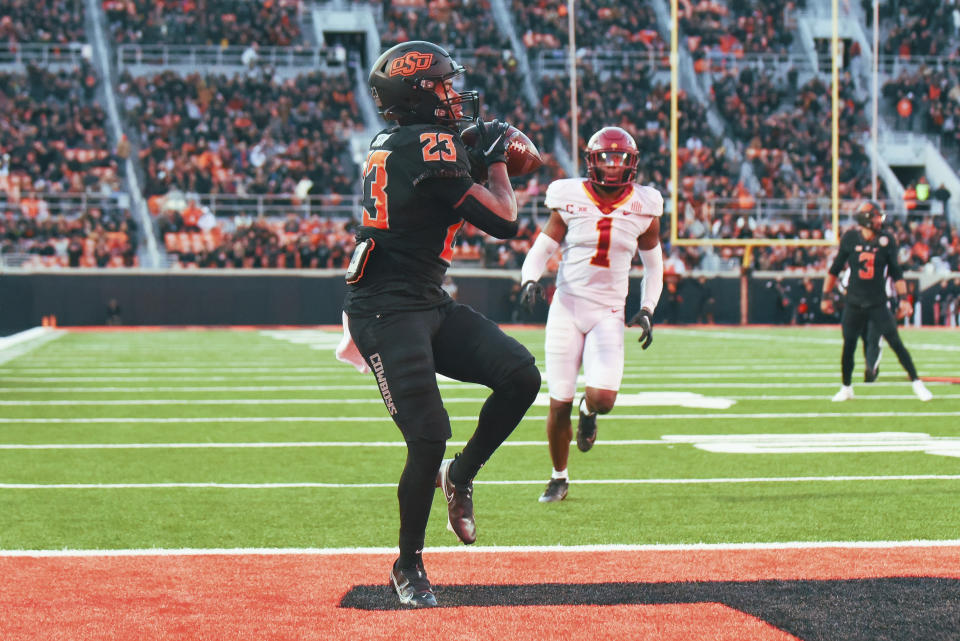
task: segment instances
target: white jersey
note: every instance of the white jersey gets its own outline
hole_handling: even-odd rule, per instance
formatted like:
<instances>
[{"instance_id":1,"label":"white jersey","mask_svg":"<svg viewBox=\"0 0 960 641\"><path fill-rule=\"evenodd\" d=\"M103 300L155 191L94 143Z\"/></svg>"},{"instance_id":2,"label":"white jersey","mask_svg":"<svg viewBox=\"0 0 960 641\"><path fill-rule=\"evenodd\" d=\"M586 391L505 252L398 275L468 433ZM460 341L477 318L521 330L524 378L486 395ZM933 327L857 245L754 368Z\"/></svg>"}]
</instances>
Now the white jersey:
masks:
<instances>
[{"instance_id":1,"label":"white jersey","mask_svg":"<svg viewBox=\"0 0 960 641\"><path fill-rule=\"evenodd\" d=\"M553 181L547 189L545 203L547 207L558 212L567 226L566 235L561 245L562 257L558 270L556 286L559 292L608 306L622 307L628 293L629 275L633 258L637 251L638 239L663 212L663 197L656 188L636 184L617 202L609 206L601 206L589 180L584 178L572 178Z\"/></svg>"}]
</instances>

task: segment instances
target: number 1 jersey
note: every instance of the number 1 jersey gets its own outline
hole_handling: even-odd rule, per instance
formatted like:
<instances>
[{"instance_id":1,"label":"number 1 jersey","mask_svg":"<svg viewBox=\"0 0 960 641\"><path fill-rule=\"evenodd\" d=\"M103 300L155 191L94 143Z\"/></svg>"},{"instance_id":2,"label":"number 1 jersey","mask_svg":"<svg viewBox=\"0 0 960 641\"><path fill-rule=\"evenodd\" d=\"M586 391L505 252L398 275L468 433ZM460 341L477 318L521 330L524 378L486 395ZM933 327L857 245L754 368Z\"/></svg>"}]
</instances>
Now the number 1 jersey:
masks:
<instances>
[{"instance_id":1,"label":"number 1 jersey","mask_svg":"<svg viewBox=\"0 0 960 641\"><path fill-rule=\"evenodd\" d=\"M563 293L616 308L623 306L628 290L631 265L638 246L638 239L663 212L663 198L659 191L652 187L632 184L616 202L605 203L585 178L558 179L548 186L545 203L547 207L558 212L567 226L566 235L561 246L562 256L557 275L557 290Z\"/></svg>"}]
</instances>

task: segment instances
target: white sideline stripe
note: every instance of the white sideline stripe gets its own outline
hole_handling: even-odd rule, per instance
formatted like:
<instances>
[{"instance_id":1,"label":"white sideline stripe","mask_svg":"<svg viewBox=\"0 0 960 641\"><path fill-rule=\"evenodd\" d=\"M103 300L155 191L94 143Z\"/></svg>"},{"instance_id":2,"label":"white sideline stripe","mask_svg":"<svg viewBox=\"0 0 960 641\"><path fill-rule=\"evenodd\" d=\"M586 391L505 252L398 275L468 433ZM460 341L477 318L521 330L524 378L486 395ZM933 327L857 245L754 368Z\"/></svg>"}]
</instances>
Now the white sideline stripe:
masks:
<instances>
[{"instance_id":1,"label":"white sideline stripe","mask_svg":"<svg viewBox=\"0 0 960 641\"><path fill-rule=\"evenodd\" d=\"M0 365L32 351L43 344L63 336L66 332L45 327L35 327L9 336L0 338Z\"/></svg>"},{"instance_id":2,"label":"white sideline stripe","mask_svg":"<svg viewBox=\"0 0 960 641\"><path fill-rule=\"evenodd\" d=\"M116 483L94 484L71 483L55 484L0 483L0 490L15 490L72 489L85 490L136 489L253 489L257 490L278 489L341 489L396 488L396 483L357 483L353 484L309 482L287 483L261 483L170 482L166 483ZM849 475L813 477L802 476L790 477L695 478L691 479L595 479L573 480L573 484L586 485L696 485L719 484L789 483L861 482L866 481L951 481L960 480L960 475L897 475L875 476ZM478 485L543 485L543 480L473 481Z\"/></svg>"},{"instance_id":3,"label":"white sideline stripe","mask_svg":"<svg viewBox=\"0 0 960 641\"><path fill-rule=\"evenodd\" d=\"M659 379L704 380L750 379L758 377L765 378L814 379L821 378L839 382L839 367L821 371L753 372L658 372L654 375ZM236 379L240 376L210 375L185 376L171 372L162 372L154 375L142 376L14 376L3 375L0 371L0 380L15 382L130 381L172 380L195 381L227 381ZM327 379L341 380L347 372L342 371L335 375L322 377L317 375L258 374L253 376L241 376L245 379L287 381ZM651 377L651 370L623 374L623 379L647 379ZM448 382L454 379L443 378Z\"/></svg>"},{"instance_id":4,"label":"white sideline stripe","mask_svg":"<svg viewBox=\"0 0 960 641\"><path fill-rule=\"evenodd\" d=\"M357 399L325 399L309 398L271 399L172 399L74 400L65 399L49 400L0 400L0 406L114 406L147 405L155 406L174 405L318 405L326 404L337 405L370 404L380 405L383 401L379 398ZM736 396L726 395L729 399L764 401L801 400L825 401L825 395L754 395ZM470 397L444 398L444 404L469 403L483 402L484 396ZM917 398L912 393L902 395L877 395L861 396L865 398L887 400L904 400ZM960 394L937 394L936 399L960 399ZM621 401L617 406L643 406L643 402L626 404Z\"/></svg>"},{"instance_id":5,"label":"white sideline stripe","mask_svg":"<svg viewBox=\"0 0 960 641\"><path fill-rule=\"evenodd\" d=\"M660 544L614 544L557 546L470 546L426 547L423 552L430 554L547 553L559 552L566 553L638 552L773 550L935 548L960 546L960 540L917 540L898 541L807 541L728 543ZM351 547L347 548L153 548L131 549L70 549L48 550L0 550L0 557L35 557L39 558L82 557L198 556L285 556L294 555L317 556L362 555L396 555L398 547Z\"/></svg>"},{"instance_id":6,"label":"white sideline stripe","mask_svg":"<svg viewBox=\"0 0 960 641\"><path fill-rule=\"evenodd\" d=\"M144 392L167 392L190 393L223 392L237 392L241 391L252 392L305 391L375 391L376 389L371 383L350 385L288 385L266 386L163 386L133 387L64 387L60 386L44 387L37 386L23 387L0 387L0 392L22 393L45 392L88 392L92 393L107 392L139 393ZM486 390L476 384L441 384L439 389L444 390L461 389ZM0 380L10 380L1 376Z\"/></svg>"},{"instance_id":7,"label":"white sideline stripe","mask_svg":"<svg viewBox=\"0 0 960 641\"><path fill-rule=\"evenodd\" d=\"M724 395L728 398L738 400L774 401L791 400L805 400L824 401L826 396L820 395ZM857 398L887 400L916 400L915 394L903 394L899 395L893 394L865 394ZM945 394L937 393L936 399L960 399L960 394Z\"/></svg>"},{"instance_id":8,"label":"white sideline stripe","mask_svg":"<svg viewBox=\"0 0 960 641\"><path fill-rule=\"evenodd\" d=\"M213 449L246 448L254 449L265 448L312 448L335 447L369 447L373 448L390 447L407 447L404 441L317 441L312 442L216 442L194 443L96 443L62 444L49 443L39 444L0 444L0 450L53 450L96 449ZM603 443L609 445L675 445L670 441L652 439L646 440L639 439L635 440L604 440ZM533 446L542 447L548 445L548 441L512 441L508 440L499 447L522 447ZM461 447L466 445L466 441L455 441L451 440L446 442L449 447Z\"/></svg>"},{"instance_id":9,"label":"white sideline stripe","mask_svg":"<svg viewBox=\"0 0 960 641\"><path fill-rule=\"evenodd\" d=\"M382 405L383 401L380 397L365 399L329 399L307 398L279 399L272 398L266 399L142 399L106 400L0 400L0 406L112 406L145 405L158 406L169 405L303 405L335 404L340 405L363 404L373 404ZM475 403L485 401L484 397L479 396L471 398L445 398L443 403Z\"/></svg>"},{"instance_id":10,"label":"white sideline stripe","mask_svg":"<svg viewBox=\"0 0 960 641\"><path fill-rule=\"evenodd\" d=\"M679 329L662 329L661 332L673 334L695 336L699 338L735 339L753 341L760 340L781 343L787 342L791 343L814 344L833 345L838 346L842 345L842 339L826 338L820 338L809 336L786 336L774 334L767 334L753 333L749 331L736 332L724 331L703 331ZM908 349L943 351L960 351L960 346L948 344L915 343L911 341Z\"/></svg>"},{"instance_id":11,"label":"white sideline stripe","mask_svg":"<svg viewBox=\"0 0 960 641\"><path fill-rule=\"evenodd\" d=\"M32 393L49 392L72 393L134 393L157 392L196 393L217 392L265 392L300 391L370 391L376 389L370 384L359 384L355 385L287 385L265 386L188 386L108 387L64 387L60 386L0 387L0 392L9 393ZM819 383L685 383L626 383L621 385L621 389L675 389L679 387L686 389L717 388L722 389L746 388L753 389L803 389L818 388L836 390L838 381ZM473 384L439 384L440 390L473 390L486 393L486 388ZM878 389L882 387L894 387L905 389L909 384L905 381L877 381L869 385L871 389ZM950 385L947 383L926 381L927 386Z\"/></svg>"},{"instance_id":12,"label":"white sideline stripe","mask_svg":"<svg viewBox=\"0 0 960 641\"><path fill-rule=\"evenodd\" d=\"M15 345L30 341L50 333L54 330L44 327L35 327L15 334L0 338L0 350L4 350Z\"/></svg>"},{"instance_id":13,"label":"white sideline stripe","mask_svg":"<svg viewBox=\"0 0 960 641\"><path fill-rule=\"evenodd\" d=\"M288 367L282 362L261 365L252 369L248 363L229 364L225 363L215 366L198 365L194 367L186 367L177 362L153 363L138 361L138 368L115 368L101 358L84 363L70 361L58 362L39 362L31 360L32 366L12 366L8 369L20 372L41 373L45 372L58 373L74 370L84 372L101 369L108 372L169 371L198 372L221 371L279 371L334 372L338 373L351 372L350 366L344 365L333 367ZM797 369L798 363L784 363L788 359L783 359L778 362L760 366L753 360L750 364L736 365L714 365L706 364L694 366L670 365L656 365L656 371L692 372L715 371L745 371L788 370ZM832 361L806 361L802 364L808 367L836 369L836 363ZM650 372L650 366L637 366L625 365L624 372Z\"/></svg>"},{"instance_id":14,"label":"white sideline stripe","mask_svg":"<svg viewBox=\"0 0 960 641\"><path fill-rule=\"evenodd\" d=\"M229 366L200 366L196 367L174 366L158 366L120 367L112 366L102 360L89 366L67 367L15 367L9 369L24 373L42 373L47 372L55 374L76 371L87 373L100 370L112 373L131 373L156 371L163 373L175 373L226 372L253 373L288 372L317 373L327 373L342 375L350 370L351 366L327 367L287 367L280 365L271 367Z\"/></svg>"},{"instance_id":15,"label":"white sideline stripe","mask_svg":"<svg viewBox=\"0 0 960 641\"><path fill-rule=\"evenodd\" d=\"M246 373L255 372L269 373L274 372L285 373L292 372L337 374L353 373L351 366L320 367L288 367L282 363L255 367L241 365L195 366L184 366L177 364L155 364L141 363L136 367L118 367L101 359L87 364L78 364L62 365L55 363L45 366L24 366L16 365L5 368L9 373L36 374L48 373L59 374L75 371L87 374L98 371L117 374L144 372L175 373L238 372ZM753 364L731 365L712 365L680 366L672 365L634 366L626 365L623 370L627 374L642 373L648 375L653 367L659 376L669 372L681 375L695 375L707 372L751 372L764 373L770 371L787 370L787 375L794 370L808 372L813 370L834 373L838 371L835 362L808 362L798 363L784 362L790 359L782 359L779 364L759 365ZM956 364L949 361L933 362L925 359L923 365L928 366L941 366L948 367Z\"/></svg>"},{"instance_id":16,"label":"white sideline stripe","mask_svg":"<svg viewBox=\"0 0 960 641\"><path fill-rule=\"evenodd\" d=\"M316 423L369 422L392 422L391 418L382 416L372 417L294 417L130 417L76 418L0 418L1 424L128 424L237 423L288 423L293 422ZM960 411L946 411L944 412L859 412L837 413L741 413L719 414L628 414L615 416L621 420L726 419L772 419L781 420L787 418L878 418L905 417L949 417L960 416ZM461 421L476 422L476 416L450 416L449 421ZM522 421L545 421L546 415L534 416L526 415Z\"/></svg>"}]
</instances>

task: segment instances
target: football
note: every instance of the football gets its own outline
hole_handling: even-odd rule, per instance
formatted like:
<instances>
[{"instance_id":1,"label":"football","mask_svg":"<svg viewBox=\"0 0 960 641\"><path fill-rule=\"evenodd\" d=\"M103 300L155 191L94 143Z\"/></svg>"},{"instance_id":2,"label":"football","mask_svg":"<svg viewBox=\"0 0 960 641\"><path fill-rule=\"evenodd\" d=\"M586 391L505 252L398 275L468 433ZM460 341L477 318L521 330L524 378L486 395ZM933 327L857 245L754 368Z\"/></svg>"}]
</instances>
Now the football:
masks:
<instances>
[{"instance_id":1,"label":"football","mask_svg":"<svg viewBox=\"0 0 960 641\"><path fill-rule=\"evenodd\" d=\"M511 124L507 130L507 172L510 177L519 177L534 172L542 166L543 160L536 146L526 135ZM466 145L473 147L477 141L478 129L476 125L470 125L461 134L461 138Z\"/></svg>"}]
</instances>

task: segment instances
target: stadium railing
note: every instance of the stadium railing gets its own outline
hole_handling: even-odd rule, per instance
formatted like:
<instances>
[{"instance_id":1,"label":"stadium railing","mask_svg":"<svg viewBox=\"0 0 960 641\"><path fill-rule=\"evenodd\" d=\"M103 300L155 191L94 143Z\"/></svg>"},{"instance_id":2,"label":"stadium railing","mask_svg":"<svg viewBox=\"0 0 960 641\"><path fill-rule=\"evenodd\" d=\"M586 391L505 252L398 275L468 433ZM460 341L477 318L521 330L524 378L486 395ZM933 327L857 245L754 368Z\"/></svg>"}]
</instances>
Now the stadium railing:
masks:
<instances>
[{"instance_id":1,"label":"stadium railing","mask_svg":"<svg viewBox=\"0 0 960 641\"><path fill-rule=\"evenodd\" d=\"M85 49L89 48L88 44L81 42L75 42L64 44L32 43L0 43L0 66L22 67L31 64L43 67L70 66L78 65L84 57Z\"/></svg>"},{"instance_id":2,"label":"stadium railing","mask_svg":"<svg viewBox=\"0 0 960 641\"><path fill-rule=\"evenodd\" d=\"M299 71L321 69L339 70L346 67L347 59L337 59L336 49L317 47L258 47L252 65L248 65L243 59L248 47L242 46L148 45L135 45L128 44L117 47L118 71L160 67L167 68L183 67L193 70L198 69L223 68L235 71L239 68L270 66L275 69L291 69Z\"/></svg>"},{"instance_id":3,"label":"stadium railing","mask_svg":"<svg viewBox=\"0 0 960 641\"><path fill-rule=\"evenodd\" d=\"M745 207L742 200L738 198L713 198L706 205L710 218L715 219L727 214L742 215L749 215L759 220L787 221L797 218L805 218L813 216L832 216L832 210L829 198L817 199L798 198L794 199L755 199L750 207ZM903 201L891 199L879 201L887 213L897 215L904 215L906 211ZM840 205L840 219L851 216L861 200L841 200Z\"/></svg>"},{"instance_id":4,"label":"stadium railing","mask_svg":"<svg viewBox=\"0 0 960 641\"><path fill-rule=\"evenodd\" d=\"M670 69L669 56L668 52L624 50L617 51L597 50L587 50L578 54L578 65L589 64L597 74L618 73L626 69L637 69L648 67L655 71L666 71ZM532 61L533 72L536 77L547 75L565 74L569 72L569 49L546 49L537 51Z\"/></svg>"},{"instance_id":5,"label":"stadium railing","mask_svg":"<svg viewBox=\"0 0 960 641\"><path fill-rule=\"evenodd\" d=\"M57 215L74 212L84 211L94 208L103 210L112 209L129 209L129 196L124 193L106 195L81 192L51 193L33 192L25 192L18 195L6 192L0 191L0 211L21 211L23 207L39 202L52 215Z\"/></svg>"},{"instance_id":6,"label":"stadium railing","mask_svg":"<svg viewBox=\"0 0 960 641\"><path fill-rule=\"evenodd\" d=\"M293 213L303 216L317 215L324 218L360 218L360 197L355 195L340 196L336 195L310 196L301 198L291 194L273 195L255 195L172 193L158 199L151 207L151 211L155 214L164 209L182 211L193 201L201 207L207 207L216 217L243 216L261 218L280 217Z\"/></svg>"},{"instance_id":7,"label":"stadium railing","mask_svg":"<svg viewBox=\"0 0 960 641\"><path fill-rule=\"evenodd\" d=\"M878 59L878 69L880 73L896 76L904 72L912 73L927 69L938 71L949 69L960 72L960 57L912 55L908 56L894 55L881 55Z\"/></svg>"}]
</instances>

